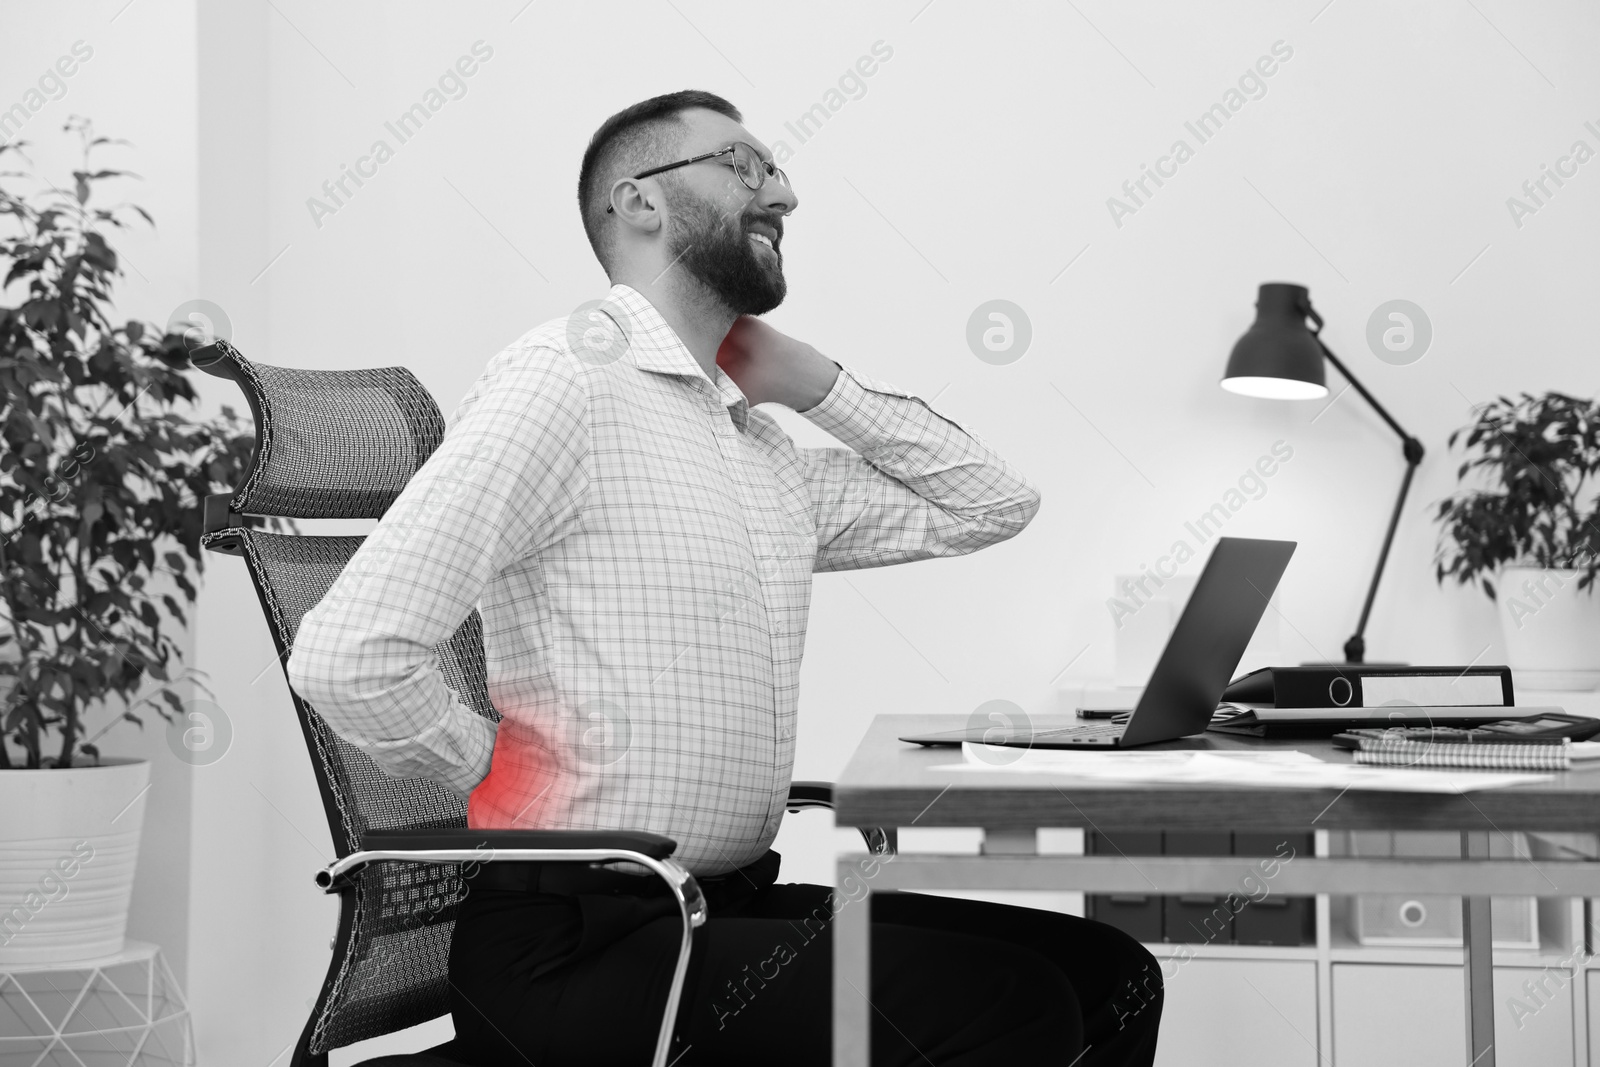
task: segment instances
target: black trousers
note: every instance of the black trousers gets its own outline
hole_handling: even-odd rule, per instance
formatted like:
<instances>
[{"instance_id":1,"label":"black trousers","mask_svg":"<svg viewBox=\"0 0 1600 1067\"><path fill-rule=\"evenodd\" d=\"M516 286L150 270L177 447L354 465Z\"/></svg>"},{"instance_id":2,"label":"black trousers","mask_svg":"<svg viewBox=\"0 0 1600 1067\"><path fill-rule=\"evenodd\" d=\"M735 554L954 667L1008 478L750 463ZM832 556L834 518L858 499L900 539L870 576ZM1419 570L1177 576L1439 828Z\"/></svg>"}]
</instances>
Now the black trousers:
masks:
<instances>
[{"instance_id":1,"label":"black trousers","mask_svg":"<svg viewBox=\"0 0 1600 1067\"><path fill-rule=\"evenodd\" d=\"M1138 942L1103 924L1052 912L900 892L872 895L872 1062L875 1067L986 1067L1147 1065L1153 1063L1162 998L1160 965ZM458 913L449 964L456 1042L475 1063L513 1067L641 1066L650 1062L683 929L674 899L656 889L660 881L613 874L573 885L535 865L490 864L470 883ZM837 907L861 907L817 885L775 884L779 856L771 852L749 867L703 883L711 916L696 933L672 1054L678 1067L764 1064L773 1067L827 1067L832 1058L832 918Z\"/></svg>"}]
</instances>

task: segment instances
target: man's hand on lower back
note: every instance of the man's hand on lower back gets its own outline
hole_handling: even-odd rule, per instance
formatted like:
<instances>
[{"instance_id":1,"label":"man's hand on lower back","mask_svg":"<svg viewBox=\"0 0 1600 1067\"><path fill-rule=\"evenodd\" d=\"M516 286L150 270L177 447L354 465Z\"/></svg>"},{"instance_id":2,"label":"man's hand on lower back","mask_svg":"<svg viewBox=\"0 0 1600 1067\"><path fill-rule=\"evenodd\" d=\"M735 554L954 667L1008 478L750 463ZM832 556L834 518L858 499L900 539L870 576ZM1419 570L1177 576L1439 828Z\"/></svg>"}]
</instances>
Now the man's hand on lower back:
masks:
<instances>
[{"instance_id":1,"label":"man's hand on lower back","mask_svg":"<svg viewBox=\"0 0 1600 1067\"><path fill-rule=\"evenodd\" d=\"M764 322L749 316L741 316L734 323L720 346L717 357L718 366L737 384L751 406L766 402L775 402L799 411L807 410L823 400L831 390L839 372L839 366L810 345L787 336Z\"/></svg>"}]
</instances>

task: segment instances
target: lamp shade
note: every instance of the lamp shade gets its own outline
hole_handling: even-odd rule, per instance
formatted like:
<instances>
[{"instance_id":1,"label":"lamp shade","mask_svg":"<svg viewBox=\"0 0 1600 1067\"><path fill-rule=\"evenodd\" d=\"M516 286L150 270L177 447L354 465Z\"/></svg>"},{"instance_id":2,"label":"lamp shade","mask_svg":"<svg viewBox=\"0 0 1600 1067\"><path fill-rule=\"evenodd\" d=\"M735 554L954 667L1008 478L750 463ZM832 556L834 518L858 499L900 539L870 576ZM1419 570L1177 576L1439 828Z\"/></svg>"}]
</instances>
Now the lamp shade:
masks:
<instances>
[{"instance_id":1,"label":"lamp shade","mask_svg":"<svg viewBox=\"0 0 1600 1067\"><path fill-rule=\"evenodd\" d=\"M1277 399L1315 399L1328 394L1322 348L1305 322L1310 309L1308 289L1292 283L1265 283L1259 286L1256 321L1233 347L1220 385L1227 390L1243 395Z\"/></svg>"}]
</instances>

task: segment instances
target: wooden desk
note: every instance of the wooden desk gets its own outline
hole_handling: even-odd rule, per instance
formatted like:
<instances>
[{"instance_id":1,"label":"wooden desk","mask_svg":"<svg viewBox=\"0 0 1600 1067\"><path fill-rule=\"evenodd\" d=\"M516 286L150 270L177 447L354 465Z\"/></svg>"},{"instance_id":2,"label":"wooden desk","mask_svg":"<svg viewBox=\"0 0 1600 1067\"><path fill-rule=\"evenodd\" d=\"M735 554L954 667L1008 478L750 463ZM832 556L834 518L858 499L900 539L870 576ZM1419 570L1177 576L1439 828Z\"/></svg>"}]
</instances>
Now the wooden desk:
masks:
<instances>
[{"instance_id":1,"label":"wooden desk","mask_svg":"<svg viewBox=\"0 0 1600 1067\"><path fill-rule=\"evenodd\" d=\"M1189 785L1073 783L1063 775L931 771L935 765L960 761L959 749L926 749L897 741L898 735L962 728L966 720L960 715L879 715L835 786L836 821L841 827L983 827L984 849L978 856L907 855L877 860L864 854L840 856L835 887L846 901L835 917L835 1066L868 1067L871 893L891 889L1072 889L1092 892L1225 893L1238 887L1240 857L1038 856L1035 845L1038 828L1209 830L1300 833L1321 829L1448 830L1462 835L1462 860L1297 857L1277 868L1272 887L1285 894L1408 892L1456 895L1469 885L1475 895L1463 898L1467 1043L1473 1067L1494 1067L1490 896L1600 896L1600 863L1489 859L1489 837L1514 831L1600 834L1600 767L1555 774L1550 781L1460 795ZM1325 741L1273 742L1209 734L1140 750L1296 748L1325 760L1347 762L1352 758ZM1040 727L1068 724L1066 718L1034 724Z\"/></svg>"}]
</instances>

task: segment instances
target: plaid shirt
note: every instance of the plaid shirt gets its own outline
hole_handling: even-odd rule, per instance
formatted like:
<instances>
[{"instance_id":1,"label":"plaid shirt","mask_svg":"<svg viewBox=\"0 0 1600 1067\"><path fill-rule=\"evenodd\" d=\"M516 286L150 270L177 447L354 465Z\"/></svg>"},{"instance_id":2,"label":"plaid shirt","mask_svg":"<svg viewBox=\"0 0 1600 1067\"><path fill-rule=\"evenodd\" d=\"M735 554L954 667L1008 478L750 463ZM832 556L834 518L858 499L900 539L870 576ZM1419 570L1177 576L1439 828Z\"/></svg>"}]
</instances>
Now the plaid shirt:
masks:
<instances>
[{"instance_id":1,"label":"plaid shirt","mask_svg":"<svg viewBox=\"0 0 1600 1067\"><path fill-rule=\"evenodd\" d=\"M431 777L469 795L472 828L629 829L661 833L678 841L677 858L696 874L713 875L753 861L770 846L785 808L796 737L797 689L813 574L969 553L1017 534L1036 512L1039 493L980 440L906 393L842 368L827 398L801 414L849 448L798 448L767 413L754 409L719 367L712 381L647 299L618 284L595 315L557 320L535 329L494 358L460 406L450 430L299 630L289 665L290 682L333 728L394 776ZM477 605L484 619L489 697L503 718L497 727L456 700L431 653Z\"/></svg>"}]
</instances>

